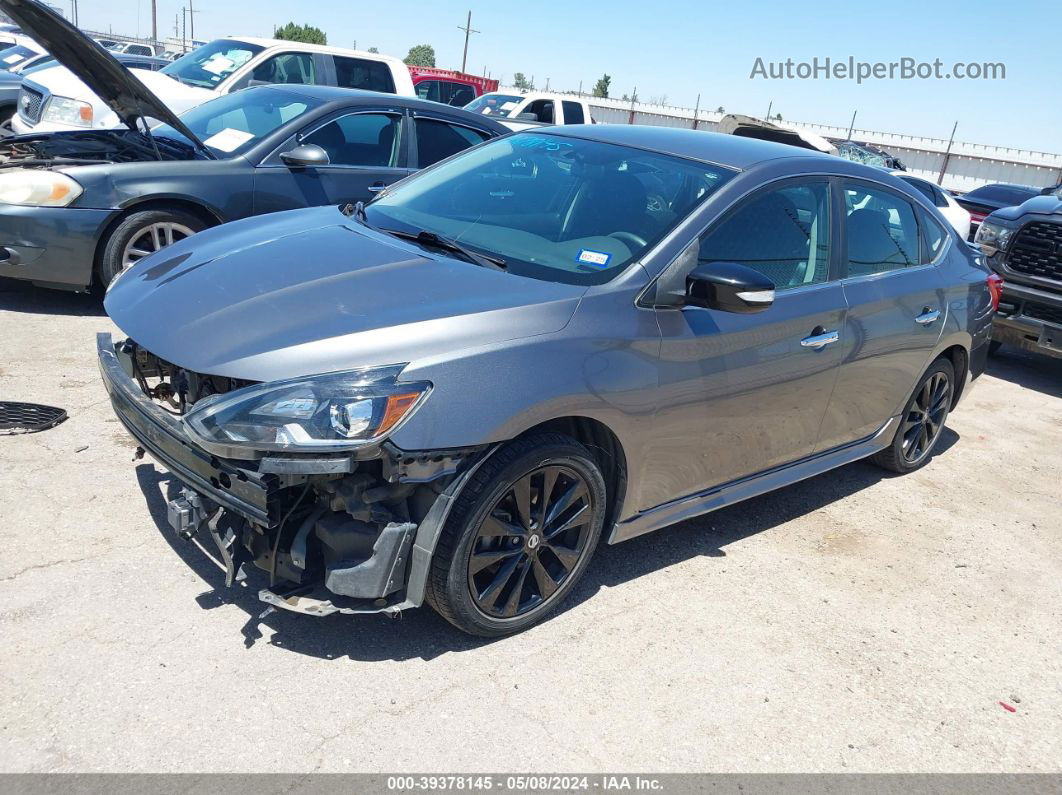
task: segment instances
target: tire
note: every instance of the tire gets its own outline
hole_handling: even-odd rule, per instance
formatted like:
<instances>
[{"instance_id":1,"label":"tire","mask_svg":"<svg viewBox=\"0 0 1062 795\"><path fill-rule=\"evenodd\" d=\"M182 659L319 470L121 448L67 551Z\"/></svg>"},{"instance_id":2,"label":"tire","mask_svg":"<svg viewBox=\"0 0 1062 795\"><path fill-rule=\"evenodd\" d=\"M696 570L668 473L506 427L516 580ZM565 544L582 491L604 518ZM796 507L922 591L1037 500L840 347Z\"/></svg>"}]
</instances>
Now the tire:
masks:
<instances>
[{"instance_id":1,"label":"tire","mask_svg":"<svg viewBox=\"0 0 1062 795\"><path fill-rule=\"evenodd\" d=\"M460 492L437 543L428 579L427 598L434 609L455 626L472 635L500 637L521 632L552 614L583 575L599 539L606 512L606 485L592 454L575 440L561 434L545 433L513 441L489 458ZM527 496L520 511L517 493ZM539 495L549 494L544 504Z\"/></svg>"},{"instance_id":2,"label":"tire","mask_svg":"<svg viewBox=\"0 0 1062 795\"><path fill-rule=\"evenodd\" d=\"M201 218L181 209L168 208L134 212L125 218L112 230L102 249L96 272L100 283L105 289L117 274L124 270L128 247L133 251L151 253L173 242L203 230L208 226ZM157 240L163 245L155 247L151 232L153 227L161 230ZM174 230L168 243L164 231L167 227ZM139 245L132 247L135 240Z\"/></svg>"},{"instance_id":3,"label":"tire","mask_svg":"<svg viewBox=\"0 0 1062 795\"><path fill-rule=\"evenodd\" d=\"M930 459L942 435L955 393L955 370L950 361L941 358L934 362L920 380L902 413L900 425L888 447L871 457L874 463L888 470L902 474L912 472L924 466Z\"/></svg>"}]
</instances>

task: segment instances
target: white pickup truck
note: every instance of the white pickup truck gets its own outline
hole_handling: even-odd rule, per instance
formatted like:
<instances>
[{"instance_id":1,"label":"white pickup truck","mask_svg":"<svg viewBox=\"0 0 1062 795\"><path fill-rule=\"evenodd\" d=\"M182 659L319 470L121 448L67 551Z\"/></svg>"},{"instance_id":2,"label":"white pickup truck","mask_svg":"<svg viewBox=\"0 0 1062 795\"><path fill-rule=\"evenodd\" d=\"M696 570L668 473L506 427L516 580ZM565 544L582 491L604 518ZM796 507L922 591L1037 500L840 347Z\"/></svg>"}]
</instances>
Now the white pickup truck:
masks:
<instances>
[{"instance_id":1,"label":"white pickup truck","mask_svg":"<svg viewBox=\"0 0 1062 795\"><path fill-rule=\"evenodd\" d=\"M506 126L514 130L520 130L543 125L594 124L588 101L577 96L536 92L507 93L494 92L482 95L464 107L468 110L497 117Z\"/></svg>"},{"instance_id":2,"label":"white pickup truck","mask_svg":"<svg viewBox=\"0 0 1062 795\"><path fill-rule=\"evenodd\" d=\"M300 83L358 88L409 96L416 96L408 68L398 59L384 55L288 41L239 37L214 40L156 72L137 70L133 74L178 114L211 99L252 85L276 83ZM57 66L36 73L23 81L18 110L11 123L14 133L21 134L85 128L108 128L120 125L117 115L81 81L63 66ZM81 46L96 46L86 38ZM51 21L43 18L39 23L46 27Z\"/></svg>"}]
</instances>

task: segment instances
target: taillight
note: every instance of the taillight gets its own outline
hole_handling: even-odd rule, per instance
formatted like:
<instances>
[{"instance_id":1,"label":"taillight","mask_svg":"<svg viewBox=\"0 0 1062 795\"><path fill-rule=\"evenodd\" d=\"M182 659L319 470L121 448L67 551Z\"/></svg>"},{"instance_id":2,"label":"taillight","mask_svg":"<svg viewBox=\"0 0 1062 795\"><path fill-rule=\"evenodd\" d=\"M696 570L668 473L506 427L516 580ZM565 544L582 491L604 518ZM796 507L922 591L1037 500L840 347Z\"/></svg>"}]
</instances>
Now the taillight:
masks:
<instances>
[{"instance_id":1,"label":"taillight","mask_svg":"<svg viewBox=\"0 0 1062 795\"><path fill-rule=\"evenodd\" d=\"M974 211L970 211L971 219L972 223L980 225L986 217L985 213Z\"/></svg>"},{"instance_id":2,"label":"taillight","mask_svg":"<svg viewBox=\"0 0 1062 795\"><path fill-rule=\"evenodd\" d=\"M991 301L993 311L997 311L999 306L1003 290L1004 279L994 272L987 277L987 285L989 290Z\"/></svg>"}]
</instances>

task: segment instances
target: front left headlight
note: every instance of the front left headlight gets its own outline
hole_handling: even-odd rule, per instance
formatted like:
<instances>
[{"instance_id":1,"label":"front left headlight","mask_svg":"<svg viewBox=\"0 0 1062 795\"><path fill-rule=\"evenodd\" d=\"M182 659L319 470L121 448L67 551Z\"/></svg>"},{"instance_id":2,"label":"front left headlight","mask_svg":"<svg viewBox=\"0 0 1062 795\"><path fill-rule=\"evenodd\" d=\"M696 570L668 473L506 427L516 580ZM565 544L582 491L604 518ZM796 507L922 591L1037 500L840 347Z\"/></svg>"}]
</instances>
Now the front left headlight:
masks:
<instances>
[{"instance_id":1,"label":"front left headlight","mask_svg":"<svg viewBox=\"0 0 1062 795\"><path fill-rule=\"evenodd\" d=\"M1016 229L987 218L980 225L975 237L975 242L987 256L992 256L1002 250L1006 250Z\"/></svg>"},{"instance_id":2,"label":"front left headlight","mask_svg":"<svg viewBox=\"0 0 1062 795\"><path fill-rule=\"evenodd\" d=\"M186 427L207 449L219 452L233 448L256 451L321 452L345 451L381 441L417 410L430 392L431 384L427 382L398 383L397 379L405 365L394 365L279 381L252 386L199 401L184 417Z\"/></svg>"},{"instance_id":3,"label":"front left headlight","mask_svg":"<svg viewBox=\"0 0 1062 795\"><path fill-rule=\"evenodd\" d=\"M66 207L82 194L83 190L82 186L72 178L61 172L37 169L16 169L8 171L0 172L0 202L16 205L52 207Z\"/></svg>"},{"instance_id":4,"label":"front left headlight","mask_svg":"<svg viewBox=\"0 0 1062 795\"><path fill-rule=\"evenodd\" d=\"M58 123L78 127L91 127L93 122L93 109L91 104L71 98L59 96L52 96L48 100L42 116L42 121Z\"/></svg>"}]
</instances>

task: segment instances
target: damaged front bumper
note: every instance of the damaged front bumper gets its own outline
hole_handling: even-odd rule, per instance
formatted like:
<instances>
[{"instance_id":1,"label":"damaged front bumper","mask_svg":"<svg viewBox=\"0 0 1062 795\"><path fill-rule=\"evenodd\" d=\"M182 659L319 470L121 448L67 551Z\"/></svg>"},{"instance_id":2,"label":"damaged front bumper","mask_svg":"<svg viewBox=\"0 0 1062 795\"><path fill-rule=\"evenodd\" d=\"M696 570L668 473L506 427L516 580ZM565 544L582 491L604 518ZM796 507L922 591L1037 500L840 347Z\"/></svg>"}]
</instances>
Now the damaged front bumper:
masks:
<instances>
[{"instance_id":1,"label":"damaged front bumper","mask_svg":"<svg viewBox=\"0 0 1062 795\"><path fill-rule=\"evenodd\" d=\"M317 617L333 613L396 612L422 604L432 553L455 496L485 457L483 448L406 454L384 445L359 457L265 457L255 461L222 459L203 450L188 436L181 418L149 399L134 377L131 357L105 333L96 335L100 371L117 417L145 451L180 480L184 488L167 503L169 525L183 538L209 534L217 549L230 586L243 578L243 566L249 562L270 573L270 587L259 591L259 598L271 606Z\"/></svg>"}]
</instances>

